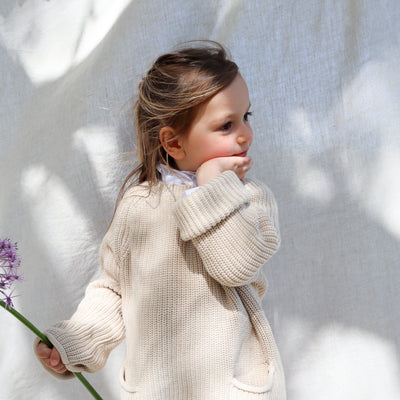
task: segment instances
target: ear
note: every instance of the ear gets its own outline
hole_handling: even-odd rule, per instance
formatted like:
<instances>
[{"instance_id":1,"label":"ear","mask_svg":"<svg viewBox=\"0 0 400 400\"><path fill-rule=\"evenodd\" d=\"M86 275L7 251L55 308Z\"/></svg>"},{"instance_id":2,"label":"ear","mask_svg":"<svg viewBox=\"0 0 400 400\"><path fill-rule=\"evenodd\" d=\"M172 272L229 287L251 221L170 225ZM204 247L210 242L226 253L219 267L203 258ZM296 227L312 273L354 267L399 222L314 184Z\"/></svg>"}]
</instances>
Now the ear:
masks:
<instances>
[{"instance_id":1,"label":"ear","mask_svg":"<svg viewBox=\"0 0 400 400\"><path fill-rule=\"evenodd\" d=\"M185 156L185 152L183 147L181 138L176 132L173 128L166 126L161 129L159 133L159 139L163 147L169 156L176 160L182 160Z\"/></svg>"}]
</instances>

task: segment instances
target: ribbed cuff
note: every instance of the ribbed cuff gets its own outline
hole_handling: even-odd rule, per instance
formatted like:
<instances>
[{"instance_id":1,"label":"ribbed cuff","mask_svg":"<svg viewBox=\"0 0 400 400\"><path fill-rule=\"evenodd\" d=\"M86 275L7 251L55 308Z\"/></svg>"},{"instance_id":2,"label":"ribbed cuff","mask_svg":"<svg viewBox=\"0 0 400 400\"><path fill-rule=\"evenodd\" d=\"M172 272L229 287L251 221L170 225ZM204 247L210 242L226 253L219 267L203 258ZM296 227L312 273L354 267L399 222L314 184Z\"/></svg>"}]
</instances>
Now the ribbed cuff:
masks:
<instances>
[{"instance_id":1,"label":"ribbed cuff","mask_svg":"<svg viewBox=\"0 0 400 400\"><path fill-rule=\"evenodd\" d=\"M71 347L74 351L75 353L79 353L75 348L71 346L71 337L66 335L63 329L55 328L50 328L46 333L50 341L53 345L59 351L61 359L64 364L67 368L73 372L80 372L84 371L83 366L77 368L77 362L70 360L65 349L65 346ZM62 322L58 324L64 324ZM58 338L62 340L60 342Z\"/></svg>"},{"instance_id":2,"label":"ribbed cuff","mask_svg":"<svg viewBox=\"0 0 400 400\"><path fill-rule=\"evenodd\" d=\"M182 240L187 241L204 233L220 222L237 209L250 200L250 194L245 188L242 182L233 171L226 171L224 172L200 187L197 191L179 201L174 210L175 217L179 227Z\"/></svg>"}]
</instances>

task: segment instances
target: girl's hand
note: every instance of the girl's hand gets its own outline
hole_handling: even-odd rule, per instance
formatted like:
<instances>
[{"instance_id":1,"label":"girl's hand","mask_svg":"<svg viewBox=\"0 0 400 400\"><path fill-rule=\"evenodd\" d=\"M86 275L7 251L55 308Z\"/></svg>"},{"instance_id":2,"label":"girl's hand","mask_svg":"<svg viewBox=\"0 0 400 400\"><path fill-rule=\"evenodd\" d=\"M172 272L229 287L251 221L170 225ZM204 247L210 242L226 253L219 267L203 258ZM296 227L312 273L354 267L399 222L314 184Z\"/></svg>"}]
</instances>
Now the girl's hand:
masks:
<instances>
[{"instance_id":1,"label":"girl's hand","mask_svg":"<svg viewBox=\"0 0 400 400\"><path fill-rule=\"evenodd\" d=\"M223 172L229 170L235 172L239 179L243 179L245 175L250 169L253 164L253 159L248 156L244 157L238 156L232 156L230 157L222 157L211 159L205 162L197 169L196 174L197 182L199 186L205 184L210 180L214 178Z\"/></svg>"},{"instance_id":2,"label":"girl's hand","mask_svg":"<svg viewBox=\"0 0 400 400\"><path fill-rule=\"evenodd\" d=\"M61 356L55 347L50 348L45 344L43 342L39 342L37 349L37 354L39 358L43 361L46 366L56 372L61 374L67 371L67 369L61 360Z\"/></svg>"}]
</instances>

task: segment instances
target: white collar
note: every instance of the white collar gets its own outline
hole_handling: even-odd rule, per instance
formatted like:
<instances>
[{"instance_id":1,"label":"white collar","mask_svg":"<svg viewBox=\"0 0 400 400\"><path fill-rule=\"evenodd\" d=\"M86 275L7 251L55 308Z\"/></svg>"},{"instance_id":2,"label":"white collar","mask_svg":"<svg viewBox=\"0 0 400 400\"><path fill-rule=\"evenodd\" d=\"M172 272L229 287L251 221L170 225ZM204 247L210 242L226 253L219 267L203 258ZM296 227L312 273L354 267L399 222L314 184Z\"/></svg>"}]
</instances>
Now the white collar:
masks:
<instances>
[{"instance_id":1,"label":"white collar","mask_svg":"<svg viewBox=\"0 0 400 400\"><path fill-rule=\"evenodd\" d=\"M172 184L183 184L193 186L197 186L196 172L190 171L182 171L171 168L161 163L157 165L157 169L160 173L162 182Z\"/></svg>"}]
</instances>

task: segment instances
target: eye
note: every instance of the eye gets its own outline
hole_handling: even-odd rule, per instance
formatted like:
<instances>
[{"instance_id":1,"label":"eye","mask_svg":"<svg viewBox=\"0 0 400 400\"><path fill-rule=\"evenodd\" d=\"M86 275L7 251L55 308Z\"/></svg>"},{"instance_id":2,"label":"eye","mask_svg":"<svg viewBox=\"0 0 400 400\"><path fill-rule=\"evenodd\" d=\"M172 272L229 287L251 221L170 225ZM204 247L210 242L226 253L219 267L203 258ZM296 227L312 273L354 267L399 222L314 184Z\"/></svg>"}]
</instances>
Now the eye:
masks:
<instances>
[{"instance_id":1,"label":"eye","mask_svg":"<svg viewBox=\"0 0 400 400\"><path fill-rule=\"evenodd\" d=\"M232 122L230 121L221 126L220 130L224 131L228 131L232 126Z\"/></svg>"},{"instance_id":2,"label":"eye","mask_svg":"<svg viewBox=\"0 0 400 400\"><path fill-rule=\"evenodd\" d=\"M243 119L247 122L249 119L249 117L253 115L252 112L246 112L244 115Z\"/></svg>"}]
</instances>

